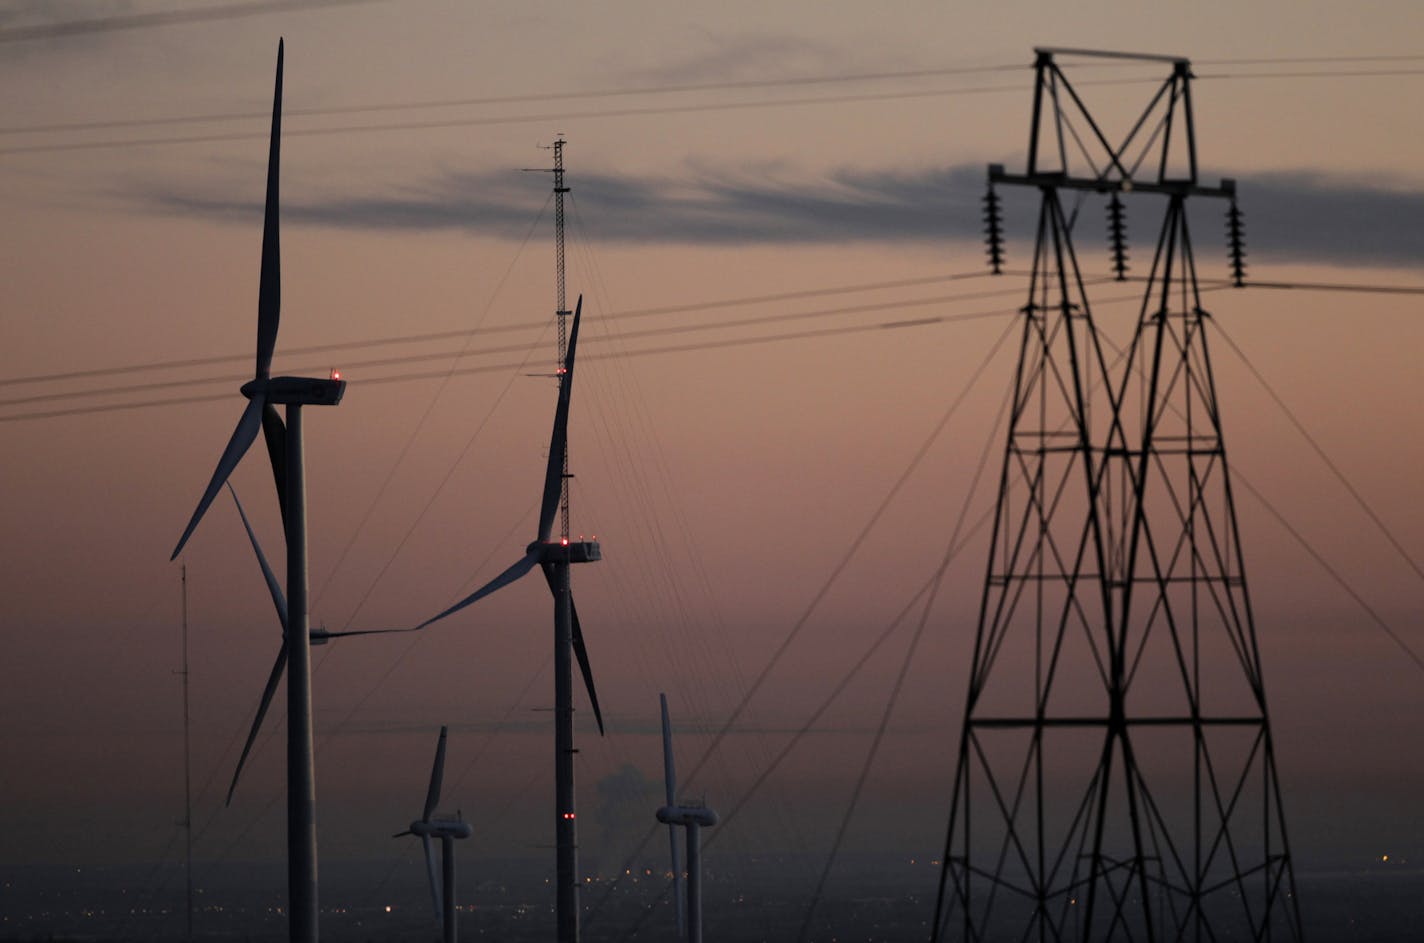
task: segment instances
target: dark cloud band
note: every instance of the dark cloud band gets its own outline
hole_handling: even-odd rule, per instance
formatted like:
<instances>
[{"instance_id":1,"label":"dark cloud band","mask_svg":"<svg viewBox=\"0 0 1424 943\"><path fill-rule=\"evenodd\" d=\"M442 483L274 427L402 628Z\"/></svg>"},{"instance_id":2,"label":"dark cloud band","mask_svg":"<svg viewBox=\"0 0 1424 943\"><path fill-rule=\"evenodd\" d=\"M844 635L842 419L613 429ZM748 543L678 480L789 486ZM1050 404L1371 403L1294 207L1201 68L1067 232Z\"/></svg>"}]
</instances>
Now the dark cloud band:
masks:
<instances>
[{"instance_id":1,"label":"dark cloud band","mask_svg":"<svg viewBox=\"0 0 1424 943\"><path fill-rule=\"evenodd\" d=\"M789 179L749 173L701 173L682 180L581 172L574 182L576 202L595 239L625 243L730 245L896 243L980 240L985 167L976 164L918 171L845 171L822 177ZM1247 219L1247 248L1253 260L1310 261L1408 267L1424 265L1424 191L1362 185L1319 174L1270 172L1240 176L1238 197ZM435 175L421 185L387 194L288 196L283 207L285 221L342 228L389 230L460 230L520 239L542 203L547 182L542 176L451 171ZM247 218L259 212L258 204L151 187L140 198L148 209L182 214ZM1135 195L1128 200L1129 227L1138 242L1153 237L1162 197ZM1032 191L1005 192L1009 238L1028 237L1034 222ZM1226 207L1213 199L1194 205L1194 223L1204 247L1222 231L1217 222ZM1098 238L1103 228L1102 198L1090 195L1078 209L1084 238Z\"/></svg>"}]
</instances>

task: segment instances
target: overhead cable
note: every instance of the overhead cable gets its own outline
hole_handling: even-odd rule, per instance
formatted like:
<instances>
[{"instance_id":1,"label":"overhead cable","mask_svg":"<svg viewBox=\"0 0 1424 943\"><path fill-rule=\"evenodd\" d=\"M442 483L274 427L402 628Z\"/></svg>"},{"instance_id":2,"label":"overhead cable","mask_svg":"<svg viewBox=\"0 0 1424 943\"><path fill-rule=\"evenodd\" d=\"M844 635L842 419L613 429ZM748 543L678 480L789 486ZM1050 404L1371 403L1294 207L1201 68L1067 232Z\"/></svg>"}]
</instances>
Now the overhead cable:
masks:
<instances>
[{"instance_id":1,"label":"overhead cable","mask_svg":"<svg viewBox=\"0 0 1424 943\"><path fill-rule=\"evenodd\" d=\"M1212 319L1211 325L1241 361L1306 442L1403 560L1415 574L1424 580L1424 570L1406 549L1380 516L1327 453L1299 418L1236 343L1225 331L1218 320Z\"/></svg>"},{"instance_id":2,"label":"overhead cable","mask_svg":"<svg viewBox=\"0 0 1424 943\"><path fill-rule=\"evenodd\" d=\"M599 316L599 321L614 321L767 303L960 281L989 277L991 273L975 271L858 283L826 288L797 290L609 312ZM531 322L389 336L355 341L338 342L287 348L286 355L325 353L390 345L464 339L472 336L516 332L542 328L540 323ZM175 369L251 360L251 352L169 360L55 373L0 378L0 386L126 374L158 369Z\"/></svg>"}]
</instances>

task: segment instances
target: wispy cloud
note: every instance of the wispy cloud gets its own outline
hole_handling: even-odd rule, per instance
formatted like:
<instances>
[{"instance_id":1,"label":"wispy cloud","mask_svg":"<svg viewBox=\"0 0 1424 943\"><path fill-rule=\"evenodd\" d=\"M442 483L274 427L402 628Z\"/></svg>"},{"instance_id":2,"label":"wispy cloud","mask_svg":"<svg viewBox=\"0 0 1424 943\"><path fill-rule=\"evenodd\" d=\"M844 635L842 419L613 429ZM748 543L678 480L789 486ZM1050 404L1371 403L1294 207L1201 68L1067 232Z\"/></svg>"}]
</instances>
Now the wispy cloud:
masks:
<instances>
[{"instance_id":1,"label":"wispy cloud","mask_svg":"<svg viewBox=\"0 0 1424 943\"><path fill-rule=\"evenodd\" d=\"M0 4L0 44L57 39L120 31L243 18L281 12L374 2L380 0L250 0L215 4L206 7L149 11L135 11L130 0L111 0L98 9L94 3L71 0L10 0Z\"/></svg>"},{"instance_id":2,"label":"wispy cloud","mask_svg":"<svg viewBox=\"0 0 1424 943\"><path fill-rule=\"evenodd\" d=\"M847 52L843 48L813 41L804 37L779 34L745 34L731 35L702 32L700 47L684 52L677 60L651 67L625 69L624 73L630 80L679 84L691 82L766 80L808 73L821 74L846 67Z\"/></svg>"},{"instance_id":3,"label":"wispy cloud","mask_svg":"<svg viewBox=\"0 0 1424 943\"><path fill-rule=\"evenodd\" d=\"M575 205L592 238L620 243L747 244L925 243L980 239L985 167L976 163L918 170L845 170L818 177L794 174L784 166L758 171L697 170L679 180L581 172L573 182ZM1238 197L1247 219L1247 245L1251 258L1403 266L1424 266L1424 190L1364 185L1321 174L1273 172L1241 176ZM287 222L356 229L401 230L457 230L512 237L522 237L547 195L545 175L451 171L436 172L421 184L386 193L354 194L333 191L284 199L283 216ZM152 183L139 189L137 198L148 211L251 220L261 209L252 199L177 190ZM1011 238L1027 237L1033 224L1032 192L1007 193L1006 227ZM1162 201L1157 196L1132 197L1128 202L1129 224L1139 241L1150 237ZM1206 245L1220 231L1211 218L1226 207L1202 199L1193 210L1199 243ZM1080 228L1084 239L1097 238L1102 229L1097 197L1089 197L1082 209Z\"/></svg>"}]
</instances>

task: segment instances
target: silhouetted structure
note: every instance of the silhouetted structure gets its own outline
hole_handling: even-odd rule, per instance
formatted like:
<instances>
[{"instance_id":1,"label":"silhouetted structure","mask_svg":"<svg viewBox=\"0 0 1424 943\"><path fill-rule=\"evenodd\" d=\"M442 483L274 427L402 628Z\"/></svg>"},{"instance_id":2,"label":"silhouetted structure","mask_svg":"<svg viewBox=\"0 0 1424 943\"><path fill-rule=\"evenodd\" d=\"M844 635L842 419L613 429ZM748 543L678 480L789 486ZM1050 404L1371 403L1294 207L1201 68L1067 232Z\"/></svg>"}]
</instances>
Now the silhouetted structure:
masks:
<instances>
[{"instance_id":1,"label":"silhouetted structure","mask_svg":"<svg viewBox=\"0 0 1424 943\"><path fill-rule=\"evenodd\" d=\"M677 936L691 943L702 943L702 903L701 828L716 826L719 816L701 800L678 800L676 796L676 779L671 730L666 694L660 692L666 803L656 811L656 820L669 826L673 892L676 900ZM685 864L686 884L685 893L679 878L685 871L678 855L676 826L682 826L685 833Z\"/></svg>"},{"instance_id":2,"label":"silhouetted structure","mask_svg":"<svg viewBox=\"0 0 1424 943\"><path fill-rule=\"evenodd\" d=\"M526 546L526 554L497 577L447 609L414 628L421 629L464 608L530 572L536 564L541 568L554 599L555 767L556 922L558 943L576 943L580 939L578 853L575 801L572 678L573 659L577 661L600 734L605 730L570 581L571 565L601 561L601 547L596 538L571 540L569 526L568 423L583 295L578 296L571 323L565 333L565 293L563 196L566 192L562 154L563 138L555 141L554 191L556 203L556 260L559 326L558 397L545 474L536 539ZM560 536L555 540L553 530L556 514L560 521Z\"/></svg>"},{"instance_id":3,"label":"silhouetted structure","mask_svg":"<svg viewBox=\"0 0 1424 943\"><path fill-rule=\"evenodd\" d=\"M1276 774L1262 675L1238 534L1186 209L1187 197L1233 198L1234 183L1198 184L1189 62L1177 58L1039 49L1027 171L1019 176L992 165L989 185L1035 186L1042 196L996 515L968 688L934 930L935 940L1192 940L1300 938L1301 927ZM1123 201L1165 200L1165 211L1130 346L1113 351L1095 323L1071 237L1077 209L1065 213L1063 195L1109 194L1109 242L1114 276L1127 276ZM1112 144L1057 63L1061 55L1165 64L1170 73L1120 143ZM1001 261L1002 239L996 211L989 227L991 264ZM1239 262L1239 231L1233 233L1233 262Z\"/></svg>"},{"instance_id":4,"label":"silhouetted structure","mask_svg":"<svg viewBox=\"0 0 1424 943\"><path fill-rule=\"evenodd\" d=\"M435 919L442 926L442 943L456 943L458 936L458 915L455 899L455 876L456 870L453 841L471 837L472 829L458 813L453 817L437 814L442 785L448 727L442 725L426 797L420 818L412 822L409 829L395 834L396 838L413 835L420 838L431 892ZM442 877L437 881L433 844L435 838L440 839L442 851Z\"/></svg>"},{"instance_id":5,"label":"silhouetted structure","mask_svg":"<svg viewBox=\"0 0 1424 943\"><path fill-rule=\"evenodd\" d=\"M260 428L264 432L282 511L287 550L287 599L277 605L284 625L284 661L289 662L287 770L289 931L291 940L315 943L318 934L317 857L311 706L306 511L302 423L302 406L338 405L346 385L335 373L331 378L270 377L270 368L278 332L280 313L279 203L278 190L284 43L279 40L270 141L259 289L256 366L254 379L240 389L249 401L207 487L170 559L175 559L235 467L253 443ZM275 408L286 405L286 426ZM275 603L279 594L269 574Z\"/></svg>"}]
</instances>

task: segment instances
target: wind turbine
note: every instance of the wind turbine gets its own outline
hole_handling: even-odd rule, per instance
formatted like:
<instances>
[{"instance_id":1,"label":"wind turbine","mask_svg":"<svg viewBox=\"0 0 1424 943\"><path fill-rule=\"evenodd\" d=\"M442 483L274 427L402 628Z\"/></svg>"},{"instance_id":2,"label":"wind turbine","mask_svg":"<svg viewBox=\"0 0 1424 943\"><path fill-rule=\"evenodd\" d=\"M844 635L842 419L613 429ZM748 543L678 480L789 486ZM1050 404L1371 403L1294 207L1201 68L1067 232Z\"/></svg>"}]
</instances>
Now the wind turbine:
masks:
<instances>
[{"instance_id":1,"label":"wind turbine","mask_svg":"<svg viewBox=\"0 0 1424 943\"><path fill-rule=\"evenodd\" d=\"M292 942L316 943L318 927L314 768L313 763L308 606L307 545L302 421L302 405L338 405L346 385L335 372L329 379L269 376L280 318L280 275L278 182L284 42L279 40L265 201L259 294L255 377L240 389L249 401L171 558L176 559L214 498L256 438L258 427L262 426L281 504L287 550L287 596L288 726L288 847L289 931ZM286 405L285 427L275 406Z\"/></svg>"},{"instance_id":2,"label":"wind turbine","mask_svg":"<svg viewBox=\"0 0 1424 943\"><path fill-rule=\"evenodd\" d=\"M560 943L576 943L579 937L576 812L574 794L571 650L578 662L600 733L605 729L570 585L570 565L601 560L601 548L596 540L571 541L567 532L567 513L562 515L564 533L556 540L552 538L553 521L561 506L567 510L566 471L568 418L582 302L581 295L575 309L564 362L559 371L559 392L546 469L537 536L526 548L525 555L495 578L449 608L413 628L418 630L457 612L527 574L537 563L541 567L555 602L554 663L555 667L556 889L557 938Z\"/></svg>"},{"instance_id":3,"label":"wind turbine","mask_svg":"<svg viewBox=\"0 0 1424 943\"><path fill-rule=\"evenodd\" d=\"M675 798L676 783L669 716L666 695L660 693L664 760L666 805L656 811L657 820L669 826L675 896L677 900L679 934L691 943L702 943L701 898L701 853L700 828L716 826L719 817L701 801L683 800L679 803ZM684 826L686 835L686 904L685 919L679 879L680 872L675 829L678 825Z\"/></svg>"},{"instance_id":4,"label":"wind turbine","mask_svg":"<svg viewBox=\"0 0 1424 943\"><path fill-rule=\"evenodd\" d=\"M455 943L457 936L457 922L455 902L455 867L453 840L470 838L473 829L457 815L454 819L436 816L436 807L440 799L448 727L442 725L424 807L420 819L412 822L408 830L398 833L394 837L417 835L422 841L437 922L442 922L444 943ZM441 840L443 891L441 883L436 881L434 852L431 839L437 837Z\"/></svg>"}]
</instances>

